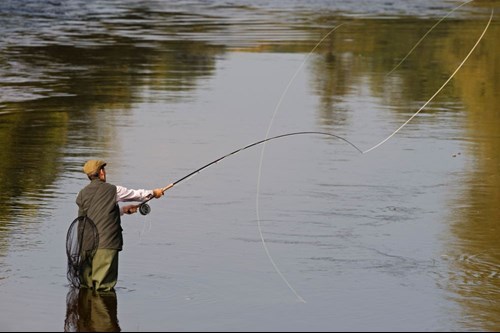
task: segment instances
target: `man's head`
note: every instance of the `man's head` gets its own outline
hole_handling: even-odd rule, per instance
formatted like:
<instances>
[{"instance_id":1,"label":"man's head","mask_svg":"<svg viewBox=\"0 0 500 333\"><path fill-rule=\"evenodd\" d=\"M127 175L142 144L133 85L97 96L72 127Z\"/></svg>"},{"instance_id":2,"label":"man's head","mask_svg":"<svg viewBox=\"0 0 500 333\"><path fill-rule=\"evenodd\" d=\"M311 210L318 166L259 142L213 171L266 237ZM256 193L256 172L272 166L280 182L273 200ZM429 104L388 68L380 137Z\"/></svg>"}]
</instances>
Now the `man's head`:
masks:
<instances>
[{"instance_id":1,"label":"man's head","mask_svg":"<svg viewBox=\"0 0 500 333\"><path fill-rule=\"evenodd\" d=\"M83 169L84 173L88 176L90 180L99 178L100 179L104 181L106 180L105 176L105 172L104 167L108 164L104 161L100 160L88 160L83 167Z\"/></svg>"}]
</instances>

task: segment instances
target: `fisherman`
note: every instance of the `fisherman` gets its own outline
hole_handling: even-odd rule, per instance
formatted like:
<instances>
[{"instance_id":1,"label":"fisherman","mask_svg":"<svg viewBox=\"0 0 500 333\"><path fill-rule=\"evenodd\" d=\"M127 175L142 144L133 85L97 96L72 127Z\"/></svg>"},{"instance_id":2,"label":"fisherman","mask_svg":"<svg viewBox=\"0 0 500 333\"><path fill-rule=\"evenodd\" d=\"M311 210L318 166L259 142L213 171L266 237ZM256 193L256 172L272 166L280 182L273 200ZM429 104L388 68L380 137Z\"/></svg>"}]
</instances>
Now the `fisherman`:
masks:
<instances>
[{"instance_id":1,"label":"fisherman","mask_svg":"<svg viewBox=\"0 0 500 333\"><path fill-rule=\"evenodd\" d=\"M96 225L99 238L99 242L97 250L91 261L84 263L80 274L80 286L98 291L108 291L113 290L118 278L118 253L122 250L123 242L121 219L122 214L133 214L137 212L139 205L128 205L120 208L118 202L129 202L133 201L140 202L153 198L159 198L164 195L164 190L160 188L152 190L135 190L113 185L106 182L106 172L105 167L107 163L101 160L89 160L84 165L83 170L91 182L79 192L76 201L79 208L78 216L88 216Z\"/></svg>"}]
</instances>

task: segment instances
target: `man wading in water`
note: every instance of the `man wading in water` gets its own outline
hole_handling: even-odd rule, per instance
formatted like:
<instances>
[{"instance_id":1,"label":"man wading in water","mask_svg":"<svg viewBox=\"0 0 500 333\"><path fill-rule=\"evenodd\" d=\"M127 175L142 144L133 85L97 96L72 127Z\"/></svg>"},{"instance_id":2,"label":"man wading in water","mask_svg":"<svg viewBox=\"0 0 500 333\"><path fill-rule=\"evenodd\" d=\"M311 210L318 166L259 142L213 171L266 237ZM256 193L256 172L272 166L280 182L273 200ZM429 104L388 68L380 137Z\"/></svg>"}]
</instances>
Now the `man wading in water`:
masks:
<instances>
[{"instance_id":1,"label":"man wading in water","mask_svg":"<svg viewBox=\"0 0 500 333\"><path fill-rule=\"evenodd\" d=\"M146 190L134 190L106 183L106 162L99 160L90 160L85 163L83 170L91 182L79 192L76 201L79 208L78 216L87 216L95 223L99 237L98 249L92 259L84 264L81 270L80 282L82 288L87 288L99 291L111 291L117 283L118 273L118 253L122 250L123 242L121 222L121 215L137 213L138 205L129 205L121 208L117 203L131 201L141 202L153 197L160 198L164 193L162 189Z\"/></svg>"}]
</instances>

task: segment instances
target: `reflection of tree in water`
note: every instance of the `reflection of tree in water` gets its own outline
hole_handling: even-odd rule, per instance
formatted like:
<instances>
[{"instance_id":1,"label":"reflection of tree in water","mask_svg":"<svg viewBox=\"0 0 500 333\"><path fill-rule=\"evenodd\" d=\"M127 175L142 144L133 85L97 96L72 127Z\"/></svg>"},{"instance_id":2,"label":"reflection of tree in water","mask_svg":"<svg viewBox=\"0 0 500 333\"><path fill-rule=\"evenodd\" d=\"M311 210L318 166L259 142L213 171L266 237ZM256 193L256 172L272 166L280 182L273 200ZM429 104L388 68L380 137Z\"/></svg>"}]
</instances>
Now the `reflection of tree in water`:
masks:
<instances>
[{"instance_id":1,"label":"reflection of tree in water","mask_svg":"<svg viewBox=\"0 0 500 333\"><path fill-rule=\"evenodd\" d=\"M64 332L117 332L121 331L118 321L117 314L117 300L115 291L103 292L95 292L89 289L83 289L70 288L66 298L67 308L66 317L64 327Z\"/></svg>"},{"instance_id":2,"label":"reflection of tree in water","mask_svg":"<svg viewBox=\"0 0 500 333\"><path fill-rule=\"evenodd\" d=\"M469 320L466 324L468 329L488 331L498 331L500 327L500 281L499 277L500 267L500 230L499 226L500 212L498 205L500 198L500 139L498 132L500 125L500 96L498 92L500 88L500 69L498 65L500 46L498 42L500 25L493 23L482 41L478 46L477 53L454 79L454 86L467 110L465 129L467 138L481 138L477 141L464 144L465 155L473 158L463 182L463 190L458 192L453 204L456 208L452 213L450 228L452 238L446 243L450 253L456 253L461 257L450 266L449 289L455 293L464 313L475 320ZM457 52L453 52L460 43L471 45L474 38L467 35L478 35L481 24L472 21L463 23L461 30L456 29L450 38L441 43L443 50L443 63L455 63L460 60ZM462 31L470 31L466 36Z\"/></svg>"},{"instance_id":3,"label":"reflection of tree in water","mask_svg":"<svg viewBox=\"0 0 500 333\"><path fill-rule=\"evenodd\" d=\"M99 155L104 157L117 149L115 121L129 114L134 103L143 99L143 90L148 98L165 98L171 102L182 100L196 88L200 79L211 76L215 69L216 57L224 52L224 47L196 41L164 41L150 42L145 47L141 36L129 38L112 35L87 35L88 31L82 28L81 33L74 33L72 43L46 42L36 42L39 36L33 31L26 32L25 38L30 43L11 43L0 48L0 77L4 78L0 84L0 181L2 185L0 200L5 208L4 213L0 217L0 228L32 226L32 222L40 212L42 199L53 194L51 190L61 170L80 170L80 161L87 158L77 151L88 151L91 156ZM12 241L6 237L7 233L0 233L0 254L4 244ZM0 31L10 28L0 25ZM102 143L97 148L95 141ZM87 43L80 43L83 38Z\"/></svg>"},{"instance_id":4,"label":"reflection of tree in water","mask_svg":"<svg viewBox=\"0 0 500 333\"><path fill-rule=\"evenodd\" d=\"M496 18L474 52L450 83L423 112L427 114L443 115L447 120L464 116L463 137L452 138L463 141L464 155L471 157L471 165L464 171L463 182L453 196L451 217L449 221L451 238L445 243L450 253L457 253L461 259L450 261L448 290L452 292L452 297L467 316L461 324L472 330L498 331L500 327L500 278L500 236L498 203L500 199L500 137L497 132L500 125L500 79L500 68L498 64L500 46L498 39L500 27ZM391 112L411 113L432 96L464 59L479 37L486 25L487 19L471 20L444 20L393 73L393 59L400 60L436 21L407 18L395 21L379 20L366 20L361 24L350 24L332 34L328 43L323 43L320 54L311 61L312 85L320 103L318 118L323 126L344 128L347 121L355 122L349 117L352 112L343 101L367 87L371 96L379 97ZM443 117L428 117L424 122L442 121Z\"/></svg>"}]
</instances>

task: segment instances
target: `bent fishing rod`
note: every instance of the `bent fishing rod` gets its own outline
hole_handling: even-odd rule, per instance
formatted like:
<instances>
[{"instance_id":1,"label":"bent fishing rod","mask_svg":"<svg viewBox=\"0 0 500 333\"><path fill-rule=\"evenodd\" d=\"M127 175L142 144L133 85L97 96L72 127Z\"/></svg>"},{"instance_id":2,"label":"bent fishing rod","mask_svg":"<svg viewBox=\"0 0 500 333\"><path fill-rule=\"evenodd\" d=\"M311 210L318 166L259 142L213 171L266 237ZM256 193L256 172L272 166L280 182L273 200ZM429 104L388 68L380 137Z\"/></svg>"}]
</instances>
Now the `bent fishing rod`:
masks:
<instances>
[{"instance_id":1,"label":"bent fishing rod","mask_svg":"<svg viewBox=\"0 0 500 333\"><path fill-rule=\"evenodd\" d=\"M236 154L250 148L264 143L273 140L292 136L303 135L318 135L332 137L341 140L345 142L351 146L357 151L362 154L364 152L354 144L348 140L340 136L329 133L324 132L312 131L303 131L299 132L295 132L283 134L272 137L255 142L238 149L218 158L195 170L174 182L168 185L161 189L163 193L168 190L185 180L189 179L203 170L217 163L226 158ZM142 215L147 215L152 211L148 203L148 202L155 197L151 197L144 201L138 205L139 211Z\"/></svg>"}]
</instances>

